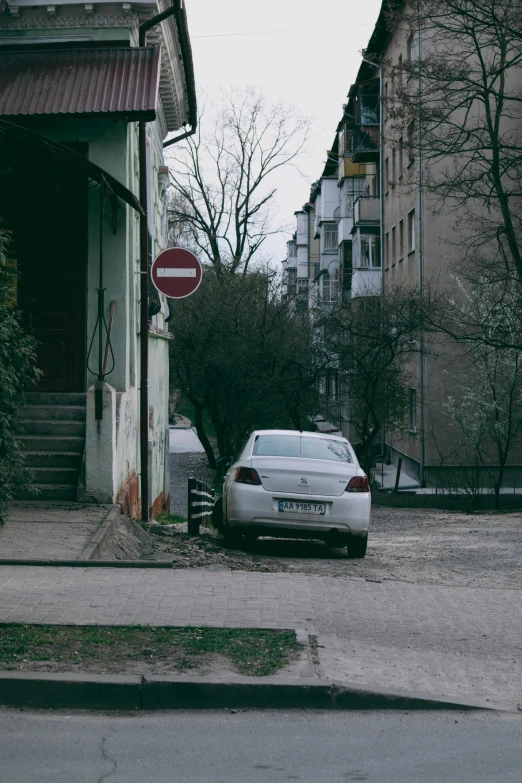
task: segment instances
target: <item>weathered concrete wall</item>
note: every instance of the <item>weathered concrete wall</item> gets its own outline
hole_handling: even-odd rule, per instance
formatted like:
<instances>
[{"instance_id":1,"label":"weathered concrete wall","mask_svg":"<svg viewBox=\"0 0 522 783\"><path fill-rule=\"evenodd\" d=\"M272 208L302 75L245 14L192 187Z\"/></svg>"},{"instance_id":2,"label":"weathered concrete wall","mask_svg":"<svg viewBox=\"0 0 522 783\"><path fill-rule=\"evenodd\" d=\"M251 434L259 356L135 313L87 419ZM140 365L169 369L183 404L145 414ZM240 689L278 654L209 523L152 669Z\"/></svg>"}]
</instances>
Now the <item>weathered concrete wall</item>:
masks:
<instances>
[{"instance_id":1,"label":"weathered concrete wall","mask_svg":"<svg viewBox=\"0 0 522 783\"><path fill-rule=\"evenodd\" d=\"M165 467L168 462L168 428L169 424L168 409L169 376L168 367L169 358L168 353L169 339L150 334L149 341L149 449L150 492L149 496L151 504L157 510L157 505L164 505L169 493L169 485L165 486Z\"/></svg>"},{"instance_id":2,"label":"weathered concrete wall","mask_svg":"<svg viewBox=\"0 0 522 783\"><path fill-rule=\"evenodd\" d=\"M116 497L117 485L116 428L116 391L108 384L104 382L101 386L102 402L102 419L96 420L95 416L95 402L96 388L94 384L88 389L87 397L85 455L86 459L86 473L85 477L86 495L95 497L98 503L113 503Z\"/></svg>"}]
</instances>

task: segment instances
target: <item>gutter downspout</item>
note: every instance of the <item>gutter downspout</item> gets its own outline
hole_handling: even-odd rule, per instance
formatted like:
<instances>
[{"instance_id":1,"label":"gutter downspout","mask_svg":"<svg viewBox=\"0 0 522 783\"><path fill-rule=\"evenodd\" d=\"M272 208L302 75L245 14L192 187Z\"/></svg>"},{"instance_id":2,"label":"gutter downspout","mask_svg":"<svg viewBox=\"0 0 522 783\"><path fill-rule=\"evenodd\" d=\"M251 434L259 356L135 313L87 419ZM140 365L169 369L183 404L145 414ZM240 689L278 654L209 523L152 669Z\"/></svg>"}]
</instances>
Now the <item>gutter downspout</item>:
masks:
<instances>
[{"instance_id":1,"label":"gutter downspout","mask_svg":"<svg viewBox=\"0 0 522 783\"><path fill-rule=\"evenodd\" d=\"M382 67L369 60L362 58L365 63L372 65L379 70L380 126L379 157L379 179L380 235L380 251L381 273L381 295L384 303L385 284L384 249L384 147L384 109L382 100L383 96L383 80ZM383 423L381 441L382 460L384 461L385 455L385 442L386 438L385 423Z\"/></svg>"},{"instance_id":2,"label":"gutter downspout","mask_svg":"<svg viewBox=\"0 0 522 783\"><path fill-rule=\"evenodd\" d=\"M149 285L148 185L147 180L147 145L146 122L141 120L139 124L139 196L143 212L140 218L140 406L140 445L142 522L149 523L149 476L148 453L149 419L148 384L148 335L149 315L148 311ZM173 139L170 143L175 143L195 132L197 116L192 58L191 54L183 0L173 0L173 5L161 13L156 15L139 26L139 47L146 46L146 35L147 31L172 15L176 16L179 40L183 58L189 105L189 121L192 121L192 130ZM188 79L186 69L190 69Z\"/></svg>"},{"instance_id":3,"label":"gutter downspout","mask_svg":"<svg viewBox=\"0 0 522 783\"><path fill-rule=\"evenodd\" d=\"M423 313L422 301L423 293L423 229L422 214L423 204L422 151L422 125L420 120L421 116L422 86L420 69L421 53L421 33L419 4L417 1L418 60L419 64L418 85L418 119L417 160L417 227L418 249L417 253L418 267L418 277L420 308L419 339L419 407L420 443L419 466L419 482L422 488L425 484L425 433L424 388L424 346Z\"/></svg>"}]
</instances>

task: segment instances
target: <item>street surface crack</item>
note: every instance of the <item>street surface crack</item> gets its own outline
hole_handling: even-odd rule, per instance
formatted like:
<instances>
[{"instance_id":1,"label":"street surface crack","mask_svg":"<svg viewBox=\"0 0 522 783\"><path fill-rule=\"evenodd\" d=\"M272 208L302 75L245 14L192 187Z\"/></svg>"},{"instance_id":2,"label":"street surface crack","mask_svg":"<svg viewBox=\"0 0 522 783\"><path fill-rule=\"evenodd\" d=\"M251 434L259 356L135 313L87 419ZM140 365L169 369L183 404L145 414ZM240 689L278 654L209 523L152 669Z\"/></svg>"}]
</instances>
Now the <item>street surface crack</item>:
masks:
<instances>
[{"instance_id":1,"label":"street surface crack","mask_svg":"<svg viewBox=\"0 0 522 783\"><path fill-rule=\"evenodd\" d=\"M111 763L113 767L109 772L104 774L99 777L96 783L102 783L115 773L117 769L117 763L116 759L112 758L107 752L106 745L107 740L115 734L114 730L110 728L110 733L104 737L102 739L99 745L99 749L102 755L102 759Z\"/></svg>"}]
</instances>

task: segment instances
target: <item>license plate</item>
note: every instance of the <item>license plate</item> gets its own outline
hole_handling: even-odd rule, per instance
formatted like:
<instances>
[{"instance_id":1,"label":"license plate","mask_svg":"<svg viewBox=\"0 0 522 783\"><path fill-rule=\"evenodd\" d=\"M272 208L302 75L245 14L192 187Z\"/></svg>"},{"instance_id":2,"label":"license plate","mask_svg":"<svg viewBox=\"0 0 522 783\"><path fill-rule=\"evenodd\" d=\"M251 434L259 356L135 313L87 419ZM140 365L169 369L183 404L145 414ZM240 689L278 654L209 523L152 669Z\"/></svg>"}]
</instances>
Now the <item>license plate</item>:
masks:
<instances>
[{"instance_id":1,"label":"license plate","mask_svg":"<svg viewBox=\"0 0 522 783\"><path fill-rule=\"evenodd\" d=\"M285 512L307 514L324 515L326 510L325 504L319 503L312 503L289 501L279 501L279 512Z\"/></svg>"}]
</instances>

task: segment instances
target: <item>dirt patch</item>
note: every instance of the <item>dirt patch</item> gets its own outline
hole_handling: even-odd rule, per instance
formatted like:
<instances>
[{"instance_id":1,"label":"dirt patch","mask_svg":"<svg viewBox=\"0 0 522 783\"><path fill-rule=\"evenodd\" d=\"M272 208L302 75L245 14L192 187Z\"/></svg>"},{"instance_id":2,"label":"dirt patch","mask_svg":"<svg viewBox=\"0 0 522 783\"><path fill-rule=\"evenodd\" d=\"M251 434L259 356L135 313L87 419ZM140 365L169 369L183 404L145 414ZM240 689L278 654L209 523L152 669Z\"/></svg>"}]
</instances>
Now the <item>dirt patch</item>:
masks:
<instances>
[{"instance_id":1,"label":"dirt patch","mask_svg":"<svg viewBox=\"0 0 522 783\"><path fill-rule=\"evenodd\" d=\"M1 624L0 629L0 669L21 671L117 673L124 674L178 674L193 671L206 674L227 668L242 674L260 676L273 674L292 663L302 650L293 631L225 628L185 628L130 626L76 626Z\"/></svg>"},{"instance_id":2,"label":"dirt patch","mask_svg":"<svg viewBox=\"0 0 522 783\"><path fill-rule=\"evenodd\" d=\"M123 515L118 518L116 525L110 534L103 543L99 559L104 560L137 560L142 559L153 552L155 548L154 541L150 535L134 520Z\"/></svg>"},{"instance_id":3,"label":"dirt patch","mask_svg":"<svg viewBox=\"0 0 522 783\"><path fill-rule=\"evenodd\" d=\"M467 514L428 510L373 507L367 558L360 561L348 559L346 549L334 549L318 541L293 540L263 538L253 543L245 543L235 550L227 549L218 531L202 529L200 538L188 537L185 525L164 525L159 535L153 534L157 549L150 559L171 560L174 568L206 568L210 570L236 570L317 574L325 576L350 576L377 581L392 579L416 582L491 587L522 587L522 514Z\"/></svg>"}]
</instances>

